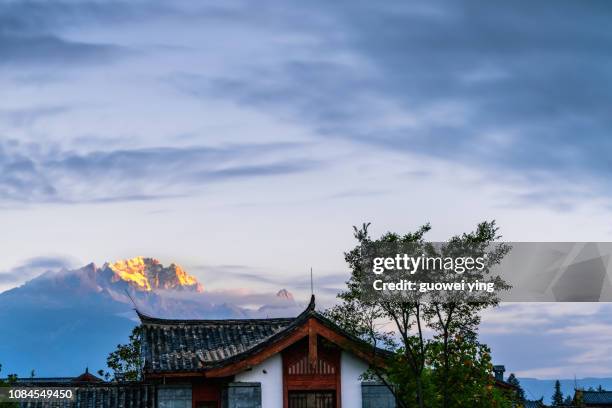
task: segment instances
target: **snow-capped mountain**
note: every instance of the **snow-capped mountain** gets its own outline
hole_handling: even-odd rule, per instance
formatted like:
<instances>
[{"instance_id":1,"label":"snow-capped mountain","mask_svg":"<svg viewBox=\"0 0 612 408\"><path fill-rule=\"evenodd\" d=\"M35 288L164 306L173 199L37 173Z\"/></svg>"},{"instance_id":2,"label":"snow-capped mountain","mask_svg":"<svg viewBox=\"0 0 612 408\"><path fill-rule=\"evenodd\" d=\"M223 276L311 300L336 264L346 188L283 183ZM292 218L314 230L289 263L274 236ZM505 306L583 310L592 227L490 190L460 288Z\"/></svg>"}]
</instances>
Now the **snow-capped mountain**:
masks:
<instances>
[{"instance_id":1,"label":"snow-capped mountain","mask_svg":"<svg viewBox=\"0 0 612 408\"><path fill-rule=\"evenodd\" d=\"M302 306L296 303L291 293L284 289L275 294L256 294L241 304L242 292L207 292L199 281L177 264L164 265L156 258L136 257L131 259L108 262L99 267L92 263L73 270L48 271L18 287L0 293L0 318L3 328L3 340L0 344L0 362L3 366L3 374L14 372L25 376L32 368L40 375L73 375L83 371L85 364L94 369L104 368L106 356L118 344L126 341L131 330L138 322L133 308L150 315L168 318L204 318L209 319L290 316L299 313ZM243 305L252 303L255 297L260 306L248 308Z\"/></svg>"},{"instance_id":2,"label":"snow-capped mountain","mask_svg":"<svg viewBox=\"0 0 612 408\"><path fill-rule=\"evenodd\" d=\"M169 266L165 268L156 258L149 258L138 257L128 260L122 260L112 263L106 263L100 272L101 275L110 275L110 283L125 282L134 289L142 291L152 291L161 289L172 290L185 290L199 292L204 292L203 286L198 282L196 278L188 274L183 268L178 265L173 263Z\"/></svg>"}]
</instances>

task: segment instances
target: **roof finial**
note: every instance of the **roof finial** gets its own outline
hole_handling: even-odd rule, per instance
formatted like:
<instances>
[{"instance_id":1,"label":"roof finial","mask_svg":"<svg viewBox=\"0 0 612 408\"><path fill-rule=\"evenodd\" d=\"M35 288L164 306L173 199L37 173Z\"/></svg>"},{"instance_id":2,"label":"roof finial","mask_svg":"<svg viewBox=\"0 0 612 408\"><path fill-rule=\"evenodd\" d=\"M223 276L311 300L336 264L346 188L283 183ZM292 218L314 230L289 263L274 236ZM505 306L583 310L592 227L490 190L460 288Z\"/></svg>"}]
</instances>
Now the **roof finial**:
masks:
<instances>
[{"instance_id":1,"label":"roof finial","mask_svg":"<svg viewBox=\"0 0 612 408\"><path fill-rule=\"evenodd\" d=\"M310 301L307 307L306 312L311 312L315 310L316 305L315 298L315 294L311 295Z\"/></svg>"}]
</instances>

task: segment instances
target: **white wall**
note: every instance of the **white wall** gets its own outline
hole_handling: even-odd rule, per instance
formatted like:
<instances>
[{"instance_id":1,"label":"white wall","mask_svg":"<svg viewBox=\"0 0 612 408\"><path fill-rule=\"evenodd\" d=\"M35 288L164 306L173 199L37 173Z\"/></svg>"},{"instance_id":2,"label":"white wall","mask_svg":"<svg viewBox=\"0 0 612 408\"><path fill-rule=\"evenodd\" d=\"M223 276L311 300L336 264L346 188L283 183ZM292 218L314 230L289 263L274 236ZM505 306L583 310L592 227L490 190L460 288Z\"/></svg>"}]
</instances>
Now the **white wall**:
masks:
<instances>
[{"instance_id":1,"label":"white wall","mask_svg":"<svg viewBox=\"0 0 612 408\"><path fill-rule=\"evenodd\" d=\"M261 383L262 401L262 407L267 408L283 408L283 386L282 363L282 358L280 354L276 354L250 370L238 374L234 377L236 382L257 382Z\"/></svg>"},{"instance_id":2,"label":"white wall","mask_svg":"<svg viewBox=\"0 0 612 408\"><path fill-rule=\"evenodd\" d=\"M341 359L341 388L342 408L362 408L362 398L361 381L360 377L368 368L368 364L362 360L350 353L342 350Z\"/></svg>"},{"instance_id":3,"label":"white wall","mask_svg":"<svg viewBox=\"0 0 612 408\"><path fill-rule=\"evenodd\" d=\"M257 382L261 383L262 398L262 407L267 408L283 408L283 402L282 356L279 353L266 360L251 370L240 373L235 376L235 381L240 382ZM342 404L342 408L361 408L362 404L361 387L361 381L360 377L368 368L368 364L351 353L343 351L341 355L341 382Z\"/></svg>"}]
</instances>

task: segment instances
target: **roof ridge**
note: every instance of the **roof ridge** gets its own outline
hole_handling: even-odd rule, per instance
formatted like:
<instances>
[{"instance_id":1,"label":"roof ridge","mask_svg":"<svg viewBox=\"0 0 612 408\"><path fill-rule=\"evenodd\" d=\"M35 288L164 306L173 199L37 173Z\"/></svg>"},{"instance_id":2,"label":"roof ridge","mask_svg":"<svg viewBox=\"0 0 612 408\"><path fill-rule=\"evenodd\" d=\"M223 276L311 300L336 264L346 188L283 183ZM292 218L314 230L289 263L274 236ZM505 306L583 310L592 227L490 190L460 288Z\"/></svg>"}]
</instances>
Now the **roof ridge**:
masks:
<instances>
[{"instance_id":1,"label":"roof ridge","mask_svg":"<svg viewBox=\"0 0 612 408\"><path fill-rule=\"evenodd\" d=\"M135 308L134 309L138 316L142 324L166 324L170 325L191 324L205 324L207 323L214 324L261 323L268 323L278 321L286 322L295 320L300 318L307 314L316 313L315 308L316 305L314 293L306 309L296 317L257 318L231 319L174 319L160 318L148 315Z\"/></svg>"},{"instance_id":2,"label":"roof ridge","mask_svg":"<svg viewBox=\"0 0 612 408\"><path fill-rule=\"evenodd\" d=\"M586 392L601 393L612 393L612 390L581 390L582 392Z\"/></svg>"},{"instance_id":3,"label":"roof ridge","mask_svg":"<svg viewBox=\"0 0 612 408\"><path fill-rule=\"evenodd\" d=\"M241 319L175 319L153 318L150 317L141 319L142 324L165 325L173 326L174 325L204 325L208 324L221 325L250 324L256 324L280 322L290 322L296 319L294 317L280 318L265 318L247 319L249 318Z\"/></svg>"}]
</instances>

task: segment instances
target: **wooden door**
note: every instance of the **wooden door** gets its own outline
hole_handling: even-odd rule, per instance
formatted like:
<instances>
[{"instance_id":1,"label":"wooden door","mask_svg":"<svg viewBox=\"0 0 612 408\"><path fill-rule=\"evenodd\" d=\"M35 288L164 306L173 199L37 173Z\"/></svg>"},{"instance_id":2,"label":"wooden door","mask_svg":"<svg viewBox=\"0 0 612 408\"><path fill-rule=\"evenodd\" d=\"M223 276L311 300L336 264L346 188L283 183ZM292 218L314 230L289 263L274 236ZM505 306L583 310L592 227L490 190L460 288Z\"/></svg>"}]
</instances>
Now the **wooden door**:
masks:
<instances>
[{"instance_id":1,"label":"wooden door","mask_svg":"<svg viewBox=\"0 0 612 408\"><path fill-rule=\"evenodd\" d=\"M196 408L216 408L218 407L218 403L213 401L206 402L198 401L200 402L196 402Z\"/></svg>"},{"instance_id":2,"label":"wooden door","mask_svg":"<svg viewBox=\"0 0 612 408\"><path fill-rule=\"evenodd\" d=\"M288 395L288 400L289 408L335 408L335 391L290 391Z\"/></svg>"}]
</instances>

